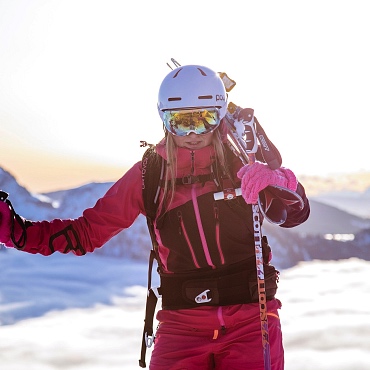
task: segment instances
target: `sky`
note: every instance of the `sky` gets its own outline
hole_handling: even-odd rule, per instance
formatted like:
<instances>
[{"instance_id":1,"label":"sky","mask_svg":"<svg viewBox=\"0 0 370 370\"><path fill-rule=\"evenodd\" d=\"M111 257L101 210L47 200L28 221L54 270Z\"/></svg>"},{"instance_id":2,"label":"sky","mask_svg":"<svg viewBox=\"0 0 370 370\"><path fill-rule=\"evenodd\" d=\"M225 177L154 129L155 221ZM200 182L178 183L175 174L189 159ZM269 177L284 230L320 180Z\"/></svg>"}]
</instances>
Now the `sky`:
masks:
<instances>
[{"instance_id":1,"label":"sky","mask_svg":"<svg viewBox=\"0 0 370 370\"><path fill-rule=\"evenodd\" d=\"M12 173L22 185L35 192L49 191L77 186L92 181L114 181L142 157L144 150L140 145L140 139L155 143L163 137L162 125L156 108L159 85L170 69L166 64L173 57L180 63L205 65L219 72L225 72L238 83L229 94L229 100L244 107L251 107L270 138L281 151L284 166L291 168L296 174L325 176L369 171L367 126L370 120L368 105L370 81L368 43L370 31L366 0L257 1L212 0L177 2L166 0L121 1L117 0L0 0L0 126L1 148L0 166Z\"/></svg>"},{"instance_id":2,"label":"sky","mask_svg":"<svg viewBox=\"0 0 370 370\"><path fill-rule=\"evenodd\" d=\"M137 370L140 353L144 314L147 264L90 255L82 257L56 254L49 257L24 253L9 249L4 253L0 253L0 276L2 283L0 287L0 366L7 370L57 370L61 368L71 370L99 370L114 369ZM285 352L286 370L366 370L370 368L370 317L365 303L370 301L370 281L367 277L370 266L370 262L356 259L338 261L322 261L304 262L292 268L281 271L278 294L278 298L282 301L282 308L279 312L281 319ZM147 360L149 364L151 350L147 351Z\"/></svg>"}]
</instances>

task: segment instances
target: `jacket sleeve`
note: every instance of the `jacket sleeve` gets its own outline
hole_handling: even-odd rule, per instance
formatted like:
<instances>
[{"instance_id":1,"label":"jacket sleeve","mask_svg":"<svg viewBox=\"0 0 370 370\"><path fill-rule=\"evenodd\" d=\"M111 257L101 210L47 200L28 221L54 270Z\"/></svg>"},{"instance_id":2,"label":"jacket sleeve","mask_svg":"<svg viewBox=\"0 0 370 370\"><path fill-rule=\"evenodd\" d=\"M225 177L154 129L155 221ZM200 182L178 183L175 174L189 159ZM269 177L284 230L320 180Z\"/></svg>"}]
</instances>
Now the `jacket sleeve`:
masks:
<instances>
[{"instance_id":1,"label":"jacket sleeve","mask_svg":"<svg viewBox=\"0 0 370 370\"><path fill-rule=\"evenodd\" d=\"M124 229L132 225L140 213L144 212L142 193L141 166L141 162L138 162L119 180L110 188L104 196L97 201L94 207L86 209L80 218L67 220L55 219L51 221L32 222L26 221L26 242L23 248L17 248L26 252L36 254L49 255L57 251L63 253L73 252L77 255L83 255L100 247L110 239ZM19 224L15 223L15 233L16 239L21 237L22 229ZM10 247L15 247L12 242L6 245Z\"/></svg>"}]
</instances>

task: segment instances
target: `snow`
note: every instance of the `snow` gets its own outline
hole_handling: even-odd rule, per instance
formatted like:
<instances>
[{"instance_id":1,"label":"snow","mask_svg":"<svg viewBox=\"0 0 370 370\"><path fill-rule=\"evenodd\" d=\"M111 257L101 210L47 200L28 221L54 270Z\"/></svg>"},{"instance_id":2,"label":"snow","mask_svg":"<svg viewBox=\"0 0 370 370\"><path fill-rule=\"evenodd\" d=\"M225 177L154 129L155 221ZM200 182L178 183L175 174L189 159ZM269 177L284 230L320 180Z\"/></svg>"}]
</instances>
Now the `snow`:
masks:
<instances>
[{"instance_id":1,"label":"snow","mask_svg":"<svg viewBox=\"0 0 370 370\"><path fill-rule=\"evenodd\" d=\"M23 253L8 249L0 254L0 368L6 370L75 370L138 369L146 292L147 264L93 255L81 257L57 254L47 257ZM370 316L367 304L370 300L370 263L356 258L338 261L314 261L301 263L293 268L281 271L278 296L283 304L281 314L286 360L286 370L344 370L348 369L364 370L370 368ZM150 358L150 350L147 351L147 364Z\"/></svg>"}]
</instances>

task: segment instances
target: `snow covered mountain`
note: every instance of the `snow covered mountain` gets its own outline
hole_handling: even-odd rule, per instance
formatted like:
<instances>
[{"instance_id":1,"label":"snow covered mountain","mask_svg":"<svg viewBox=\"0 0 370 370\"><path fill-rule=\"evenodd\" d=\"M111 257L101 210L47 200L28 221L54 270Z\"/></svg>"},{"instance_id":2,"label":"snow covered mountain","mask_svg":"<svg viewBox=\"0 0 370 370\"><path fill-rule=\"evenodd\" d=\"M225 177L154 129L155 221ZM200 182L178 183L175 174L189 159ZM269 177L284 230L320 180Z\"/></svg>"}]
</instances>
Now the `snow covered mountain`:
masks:
<instances>
[{"instance_id":1,"label":"snow covered mountain","mask_svg":"<svg viewBox=\"0 0 370 370\"><path fill-rule=\"evenodd\" d=\"M267 235L274 252L274 263L281 268L292 267L300 261L316 259L340 259L354 257L370 260L370 254L367 235L370 235L370 219L363 218L319 201L311 199L311 216L304 224L292 229L285 229L265 222L264 231ZM77 188L45 194L32 194L26 189L18 184L15 178L9 173L0 168L0 189L7 192L17 213L30 220L38 220L58 218L75 218L81 215L83 210L94 205L97 200L108 190L112 183L91 183ZM96 250L95 254L107 256L124 257L140 261L146 261L151 244L145 218L140 215L133 225L128 229L123 231L107 243L103 248ZM347 238L345 243L343 237Z\"/></svg>"}]
</instances>

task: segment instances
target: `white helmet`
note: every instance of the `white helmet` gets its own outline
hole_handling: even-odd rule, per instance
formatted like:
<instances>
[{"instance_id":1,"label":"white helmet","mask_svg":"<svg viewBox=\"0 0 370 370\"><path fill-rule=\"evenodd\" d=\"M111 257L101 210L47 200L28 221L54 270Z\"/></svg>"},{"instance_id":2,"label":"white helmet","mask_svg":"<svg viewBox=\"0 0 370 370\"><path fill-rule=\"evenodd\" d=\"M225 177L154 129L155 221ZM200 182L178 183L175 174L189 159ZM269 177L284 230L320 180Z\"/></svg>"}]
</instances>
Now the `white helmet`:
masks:
<instances>
[{"instance_id":1,"label":"white helmet","mask_svg":"<svg viewBox=\"0 0 370 370\"><path fill-rule=\"evenodd\" d=\"M196 109L200 108L215 107L219 108L219 118L221 119L225 116L227 107L227 97L224 84L218 74L214 71L206 67L198 65L185 65L172 70L163 80L160 87L158 97L158 111L163 121L163 112L167 110L184 109L192 108Z\"/></svg>"}]
</instances>

